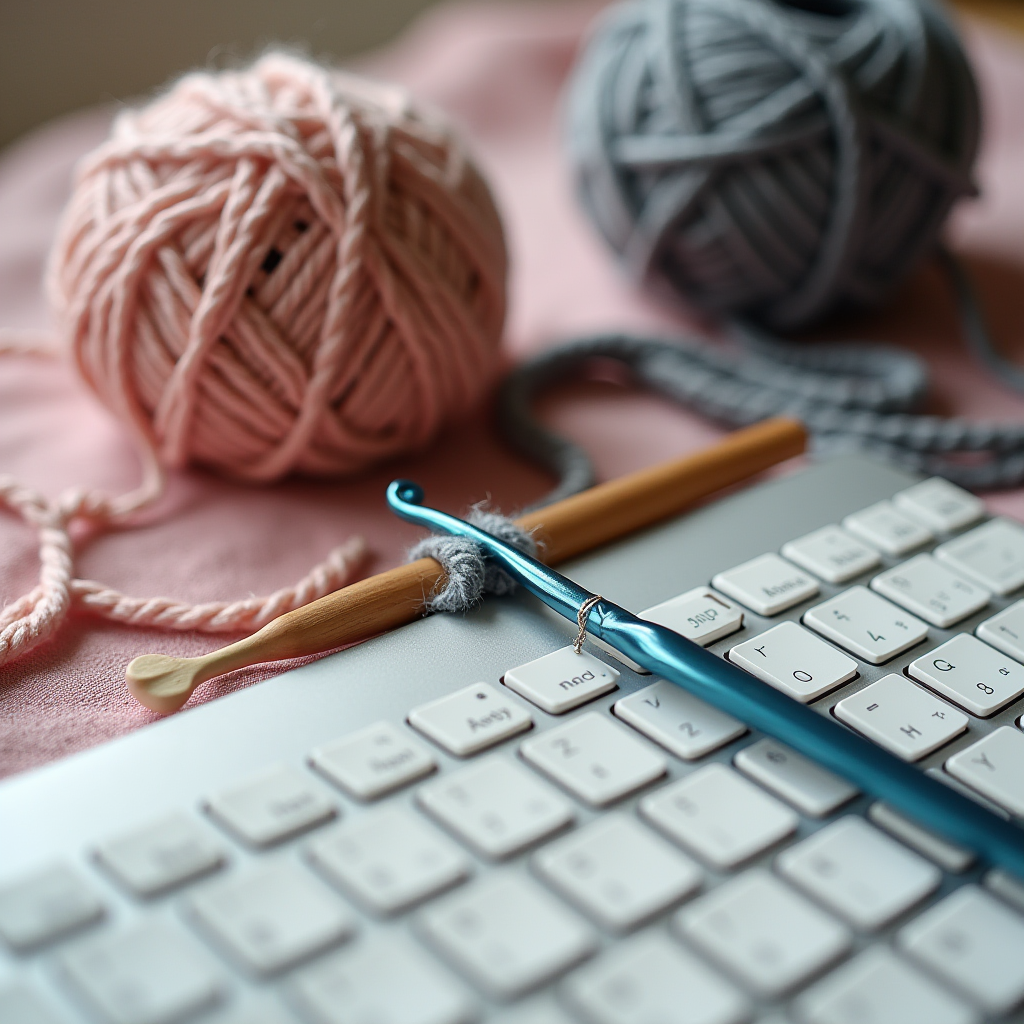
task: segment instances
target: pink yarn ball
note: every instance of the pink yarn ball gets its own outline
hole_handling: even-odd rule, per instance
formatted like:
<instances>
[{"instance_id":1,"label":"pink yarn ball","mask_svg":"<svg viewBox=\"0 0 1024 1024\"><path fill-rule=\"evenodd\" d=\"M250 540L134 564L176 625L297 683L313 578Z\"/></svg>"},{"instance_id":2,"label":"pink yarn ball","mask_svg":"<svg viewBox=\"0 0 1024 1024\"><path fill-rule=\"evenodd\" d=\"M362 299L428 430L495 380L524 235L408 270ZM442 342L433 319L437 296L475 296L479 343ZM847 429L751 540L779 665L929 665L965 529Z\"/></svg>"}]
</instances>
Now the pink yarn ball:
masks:
<instances>
[{"instance_id":1,"label":"pink yarn ball","mask_svg":"<svg viewBox=\"0 0 1024 1024\"><path fill-rule=\"evenodd\" d=\"M48 283L60 330L85 380L110 409L133 425L164 466L202 463L237 478L264 482L292 471L344 475L426 443L444 423L478 400L494 378L505 311L506 252L501 223L488 187L455 134L438 115L412 107L404 92L280 54L271 54L244 71L189 74L147 106L120 114L108 141L82 162L51 260Z\"/></svg>"}]
</instances>

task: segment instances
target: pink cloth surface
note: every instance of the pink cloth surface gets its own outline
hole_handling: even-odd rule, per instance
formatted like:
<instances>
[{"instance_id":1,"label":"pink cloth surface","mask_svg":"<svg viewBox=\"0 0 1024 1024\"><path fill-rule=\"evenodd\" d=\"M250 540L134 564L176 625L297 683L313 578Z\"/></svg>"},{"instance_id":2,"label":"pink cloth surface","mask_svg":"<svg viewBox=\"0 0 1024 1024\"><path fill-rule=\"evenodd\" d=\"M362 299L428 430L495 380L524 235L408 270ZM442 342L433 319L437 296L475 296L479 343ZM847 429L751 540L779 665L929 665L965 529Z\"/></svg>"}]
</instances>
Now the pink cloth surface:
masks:
<instances>
[{"instance_id":1,"label":"pink cloth surface","mask_svg":"<svg viewBox=\"0 0 1024 1024\"><path fill-rule=\"evenodd\" d=\"M582 332L617 328L675 333L699 324L637 292L618 272L573 201L559 145L559 92L587 24L601 4L456 5L434 11L393 47L362 62L362 70L401 82L460 121L493 184L507 227L512 258L511 305L506 344L510 360ZM351 534L364 535L375 554L367 573L397 564L418 532L384 512L383 489L398 474L424 482L431 500L456 512L483 497L510 511L541 495L550 482L502 448L482 408L425 450L344 482L292 480L269 488L243 487L198 470L173 476L166 497L131 529L80 539L76 575L104 581L130 594L203 601L266 593L297 580L332 547ZM0 671L0 776L39 765L144 725L156 716L136 705L123 685L124 666L136 655L156 651L192 656L222 645L224 638L123 628L76 614L54 641ZM956 213L949 234L976 280L996 338L1005 352L1024 361L1024 107L1024 39L973 22L965 27L984 99L986 134L978 175L983 195ZM92 485L123 493L137 482L138 464L126 434L79 384L69 367L29 359L0 359L0 470L55 495L68 486ZM47 311L39 281L76 159L105 137L110 113L92 110L43 128L0 156L0 326L47 327ZM949 290L934 267L924 266L896 292L886 307L842 326L842 333L900 344L926 357L934 371L933 411L1011 420L1023 418L1024 400L1007 392L970 361L958 336ZM605 381L566 386L541 406L548 421L588 446L603 477L612 477L702 446L721 434L715 427L666 403ZM8 603L32 587L38 575L34 537L18 520L0 513L0 601ZM191 703L211 699L289 667L290 663L236 672L199 688ZM992 496L993 509L1024 519L1024 491Z\"/></svg>"}]
</instances>

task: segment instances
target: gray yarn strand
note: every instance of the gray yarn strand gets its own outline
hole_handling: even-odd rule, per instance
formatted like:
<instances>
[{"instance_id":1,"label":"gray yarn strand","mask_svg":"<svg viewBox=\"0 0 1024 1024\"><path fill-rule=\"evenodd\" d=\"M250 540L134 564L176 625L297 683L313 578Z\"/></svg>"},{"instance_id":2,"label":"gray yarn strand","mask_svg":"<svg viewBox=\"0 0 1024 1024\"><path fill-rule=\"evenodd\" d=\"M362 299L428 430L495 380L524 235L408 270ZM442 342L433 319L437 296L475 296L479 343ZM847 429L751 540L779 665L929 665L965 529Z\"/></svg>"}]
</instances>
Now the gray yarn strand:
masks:
<instances>
[{"instance_id":1,"label":"gray yarn strand","mask_svg":"<svg viewBox=\"0 0 1024 1024\"><path fill-rule=\"evenodd\" d=\"M937 417L917 413L928 395L928 371L915 356L890 347L860 344L805 346L785 343L748 324L733 322L740 349L729 351L692 338L668 340L611 333L566 343L526 361L506 378L498 395L498 425L509 445L556 477L559 483L535 508L565 497L594 484L592 461L583 448L545 428L531 413L536 396L562 381L586 376L586 364L595 358L610 359L626 367L638 384L729 427L745 426L774 415L793 415L806 425L819 454L854 448L874 453L907 469L943 477L970 489L1006 488L1024 485L1024 425ZM945 253L942 264L953 272L963 327L973 347L1005 384L1024 391L1024 373L996 355L966 275L951 255Z\"/></svg>"},{"instance_id":2,"label":"gray yarn strand","mask_svg":"<svg viewBox=\"0 0 1024 1024\"><path fill-rule=\"evenodd\" d=\"M445 570L447 581L442 591L426 596L425 607L428 612L464 612L479 603L484 594L504 595L515 591L515 582L499 568L485 560L480 546L468 538L445 535L432 535L420 541L408 551L408 562L425 557L434 557ZM537 546L533 538L510 519L476 505L469 511L468 521L530 556L537 556Z\"/></svg>"}]
</instances>

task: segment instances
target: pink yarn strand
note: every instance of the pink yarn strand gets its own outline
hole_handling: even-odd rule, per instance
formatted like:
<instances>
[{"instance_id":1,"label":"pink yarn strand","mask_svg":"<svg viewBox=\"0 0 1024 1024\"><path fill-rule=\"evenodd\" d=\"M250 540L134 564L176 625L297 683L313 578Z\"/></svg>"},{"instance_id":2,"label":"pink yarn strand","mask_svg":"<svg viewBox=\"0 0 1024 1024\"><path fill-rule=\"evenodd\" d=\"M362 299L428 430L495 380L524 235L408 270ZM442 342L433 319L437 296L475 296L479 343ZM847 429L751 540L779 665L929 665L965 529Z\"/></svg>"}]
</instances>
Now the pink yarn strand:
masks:
<instances>
[{"instance_id":1,"label":"pink yarn strand","mask_svg":"<svg viewBox=\"0 0 1024 1024\"><path fill-rule=\"evenodd\" d=\"M294 586L282 588L269 595L239 600L191 604L164 597L145 599L130 597L99 582L74 578L71 523L78 518L112 526L155 500L162 493L164 477L154 452L140 439L140 453L144 464L143 481L136 490L116 498L88 489L68 491L56 502L9 476L0 476L0 503L37 531L39 541L40 581L31 591L0 609L0 667L14 661L50 639L59 629L72 609L131 626L219 634L253 632L282 614L305 605L351 582L368 558L368 548L361 537L353 537L335 549ZM0 332L0 354L52 357L55 351L42 334L23 332Z\"/></svg>"},{"instance_id":2,"label":"pink yarn strand","mask_svg":"<svg viewBox=\"0 0 1024 1024\"><path fill-rule=\"evenodd\" d=\"M118 623L178 631L194 631L213 634L253 632L282 614L294 610L337 590L351 581L355 573L366 561L369 552L363 538L353 537L333 551L294 586L281 589L265 597L254 597L231 602L212 602L193 605L166 598L139 599L122 594L95 581L75 579L71 583L71 590L76 606L89 613Z\"/></svg>"}]
</instances>

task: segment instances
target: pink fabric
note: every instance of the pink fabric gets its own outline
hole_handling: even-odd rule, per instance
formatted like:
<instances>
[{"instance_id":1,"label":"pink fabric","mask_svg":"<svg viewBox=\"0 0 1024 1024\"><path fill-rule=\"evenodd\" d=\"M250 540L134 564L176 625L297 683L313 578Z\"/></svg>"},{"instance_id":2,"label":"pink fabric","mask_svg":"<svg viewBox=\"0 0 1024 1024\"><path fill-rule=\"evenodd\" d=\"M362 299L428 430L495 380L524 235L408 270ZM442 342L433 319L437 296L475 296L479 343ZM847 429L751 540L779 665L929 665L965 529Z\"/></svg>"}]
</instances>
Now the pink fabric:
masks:
<instances>
[{"instance_id":1,"label":"pink fabric","mask_svg":"<svg viewBox=\"0 0 1024 1024\"><path fill-rule=\"evenodd\" d=\"M512 261L511 308L506 345L510 359L579 332L617 328L674 331L698 325L636 293L620 277L573 202L558 144L558 91L584 31L598 3L563 5L466 5L439 9L388 51L365 61L364 70L399 81L459 119L492 182L507 226ZM394 565L418 532L383 513L382 488L399 473L423 481L432 500L455 511L483 497L510 511L541 493L549 481L502 450L481 409L421 454L400 459L342 484L298 479L270 487L244 487L199 471L172 476L166 497L134 529L79 538L77 571L139 596L162 594L189 601L231 599L292 583L351 533L363 534L376 556L370 572ZM135 728L155 717L137 706L123 686L124 665L141 652L200 653L218 644L216 638L127 628L76 615L55 640L0 671L0 775L37 765ZM958 212L950 234L978 283L994 332L1006 352L1024 361L1024 196L1018 180L1024 154L1024 40L972 24L967 35L984 95L987 135L979 172L983 198ZM125 432L90 397L68 369L24 359L0 359L0 469L52 495L81 484L123 493L137 483L140 470ZM0 158L0 325L43 329L49 321L38 283L75 160L105 137L110 115L94 110L46 127ZM845 325L844 333L899 343L927 356L935 373L934 411L1020 420L1024 406L971 363L958 337L948 290L934 269L926 266L898 291L886 309ZM698 418L610 383L595 382L566 388L545 402L545 416L588 446L603 476L614 476L700 446L719 432ZM34 536L14 517L0 516L0 601L10 602L29 589L38 575ZM202 687L192 701L209 699L280 671L277 664L240 672ZM1024 519L1024 491L993 496L992 507Z\"/></svg>"}]
</instances>

